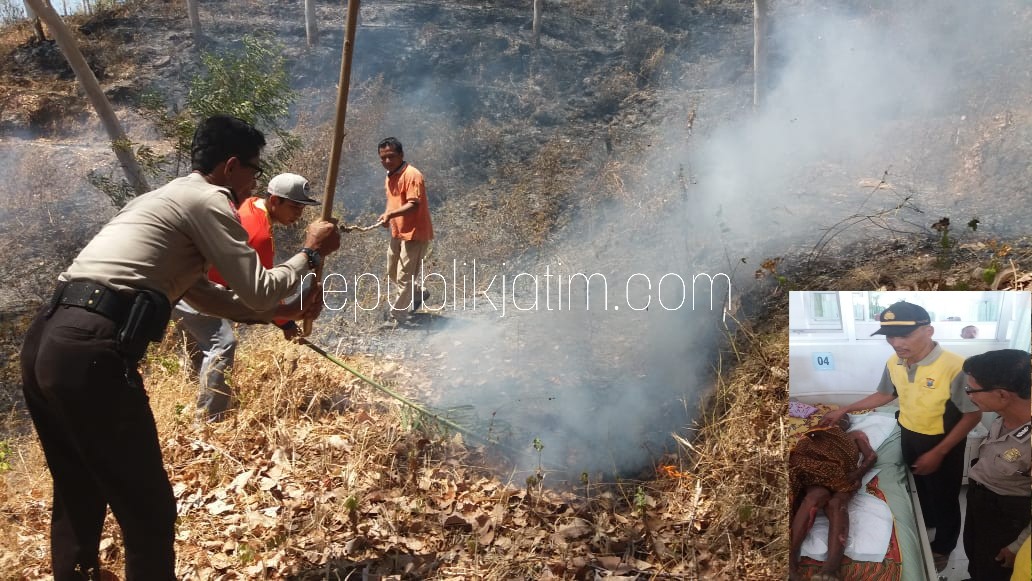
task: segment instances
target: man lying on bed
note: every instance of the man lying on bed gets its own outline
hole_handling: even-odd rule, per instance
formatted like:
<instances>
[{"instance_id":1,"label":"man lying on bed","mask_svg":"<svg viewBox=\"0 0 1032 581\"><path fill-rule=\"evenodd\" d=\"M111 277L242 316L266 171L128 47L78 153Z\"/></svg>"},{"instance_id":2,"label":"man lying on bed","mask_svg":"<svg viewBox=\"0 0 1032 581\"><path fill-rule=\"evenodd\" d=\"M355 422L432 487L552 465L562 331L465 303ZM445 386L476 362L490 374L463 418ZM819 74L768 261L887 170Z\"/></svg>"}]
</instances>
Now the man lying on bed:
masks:
<instances>
[{"instance_id":1,"label":"man lying on bed","mask_svg":"<svg viewBox=\"0 0 1032 581\"><path fill-rule=\"evenodd\" d=\"M860 486L862 476L871 468L877 457L866 435L862 431L847 432L850 422L849 415L842 415L835 425L810 429L794 446L789 457L792 514L790 562L790 581L800 580L798 568L802 544L816 517L818 510L823 508L829 521L828 555L819 573L812 577L812 581L838 581L837 573L844 554L849 528L848 504Z\"/></svg>"}]
</instances>

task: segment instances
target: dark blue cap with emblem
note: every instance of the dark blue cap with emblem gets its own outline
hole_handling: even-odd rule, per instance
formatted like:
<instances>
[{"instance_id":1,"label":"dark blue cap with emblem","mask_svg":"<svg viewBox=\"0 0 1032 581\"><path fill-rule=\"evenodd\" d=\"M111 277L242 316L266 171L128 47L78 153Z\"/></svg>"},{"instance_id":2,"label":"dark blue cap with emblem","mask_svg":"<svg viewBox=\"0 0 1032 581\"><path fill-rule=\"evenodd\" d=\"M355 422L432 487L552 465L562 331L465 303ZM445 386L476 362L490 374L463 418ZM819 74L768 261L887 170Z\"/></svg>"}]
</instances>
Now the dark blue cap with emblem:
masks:
<instances>
[{"instance_id":1,"label":"dark blue cap with emblem","mask_svg":"<svg viewBox=\"0 0 1032 581\"><path fill-rule=\"evenodd\" d=\"M900 300L887 308L880 315L880 328L871 335L873 336L878 334L896 337L907 335L920 326L930 325L930 315L923 307Z\"/></svg>"}]
</instances>

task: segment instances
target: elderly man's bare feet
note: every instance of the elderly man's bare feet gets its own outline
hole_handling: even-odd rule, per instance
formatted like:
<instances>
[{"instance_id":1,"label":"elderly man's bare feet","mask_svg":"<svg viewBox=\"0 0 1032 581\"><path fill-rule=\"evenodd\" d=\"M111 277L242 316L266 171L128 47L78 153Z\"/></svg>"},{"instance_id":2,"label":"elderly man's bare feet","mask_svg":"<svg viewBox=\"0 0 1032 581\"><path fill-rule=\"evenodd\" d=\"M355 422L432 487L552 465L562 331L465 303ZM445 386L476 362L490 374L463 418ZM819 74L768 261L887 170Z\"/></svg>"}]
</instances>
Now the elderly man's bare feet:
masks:
<instances>
[{"instance_id":1,"label":"elderly man's bare feet","mask_svg":"<svg viewBox=\"0 0 1032 581\"><path fill-rule=\"evenodd\" d=\"M839 577L834 574L826 572L819 572L812 576L810 581L839 581Z\"/></svg>"},{"instance_id":2,"label":"elderly man's bare feet","mask_svg":"<svg viewBox=\"0 0 1032 581\"><path fill-rule=\"evenodd\" d=\"M789 570L788 581L801 581L804 579L801 575L798 570Z\"/></svg>"}]
</instances>

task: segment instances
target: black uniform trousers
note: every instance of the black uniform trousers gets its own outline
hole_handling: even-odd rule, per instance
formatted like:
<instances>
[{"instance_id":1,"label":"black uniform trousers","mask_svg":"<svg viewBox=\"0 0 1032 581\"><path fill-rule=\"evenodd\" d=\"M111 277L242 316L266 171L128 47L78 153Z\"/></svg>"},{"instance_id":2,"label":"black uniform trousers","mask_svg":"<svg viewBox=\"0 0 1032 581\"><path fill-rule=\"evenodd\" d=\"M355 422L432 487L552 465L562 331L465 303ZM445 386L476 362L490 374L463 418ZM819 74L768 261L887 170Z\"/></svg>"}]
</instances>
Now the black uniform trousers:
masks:
<instances>
[{"instance_id":1,"label":"black uniform trousers","mask_svg":"<svg viewBox=\"0 0 1032 581\"><path fill-rule=\"evenodd\" d=\"M968 572L974 581L1010 581L1013 569L1005 568L995 559L1001 549L1013 543L1032 517L1032 497L1006 496L997 494L970 478L967 495L966 518L964 530L964 548L969 561Z\"/></svg>"},{"instance_id":2,"label":"black uniform trousers","mask_svg":"<svg viewBox=\"0 0 1032 581\"><path fill-rule=\"evenodd\" d=\"M21 359L24 394L54 482L51 533L52 563L55 581L99 579L99 546L106 510L109 505L121 528L125 545L126 581L163 581L175 578L174 527L177 506L164 468L155 423L135 360L127 360L116 347L116 324L102 315L72 306L58 306L49 318L45 306L33 321L22 346Z\"/></svg>"},{"instance_id":3,"label":"black uniform trousers","mask_svg":"<svg viewBox=\"0 0 1032 581\"><path fill-rule=\"evenodd\" d=\"M929 475L914 475L918 495L926 526L936 528L935 539L931 544L931 549L934 553L948 555L956 548L961 529L960 492L962 485L965 441L963 440L947 453L937 471ZM945 435L931 436L913 432L900 425L902 453L904 460L909 468L923 454L931 449L944 439Z\"/></svg>"}]
</instances>

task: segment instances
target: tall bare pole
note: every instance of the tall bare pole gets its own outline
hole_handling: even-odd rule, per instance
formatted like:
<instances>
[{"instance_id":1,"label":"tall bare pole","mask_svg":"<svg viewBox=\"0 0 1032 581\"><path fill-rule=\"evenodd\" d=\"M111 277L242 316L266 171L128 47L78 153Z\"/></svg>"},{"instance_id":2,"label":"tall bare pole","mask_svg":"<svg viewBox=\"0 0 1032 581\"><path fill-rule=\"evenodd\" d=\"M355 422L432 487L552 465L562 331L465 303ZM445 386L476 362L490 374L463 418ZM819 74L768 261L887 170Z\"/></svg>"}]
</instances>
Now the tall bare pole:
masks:
<instances>
[{"instance_id":1,"label":"tall bare pole","mask_svg":"<svg viewBox=\"0 0 1032 581\"><path fill-rule=\"evenodd\" d=\"M330 220L333 213L333 200L335 191L344 134L344 126L346 114L355 36L359 11L360 0L349 0L346 22L346 31L344 40L335 119L334 131L322 205L322 220ZM302 327L302 336L310 336L312 325L312 319L304 319ZM322 267L316 269L316 283L322 282Z\"/></svg>"},{"instance_id":2,"label":"tall bare pole","mask_svg":"<svg viewBox=\"0 0 1032 581\"><path fill-rule=\"evenodd\" d=\"M131 144L92 70L79 49L71 32L57 13L47 0L24 0L47 25L97 113L111 141L112 148L125 173L127 180L138 196L150 190L137 160L132 151Z\"/></svg>"},{"instance_id":3,"label":"tall bare pole","mask_svg":"<svg viewBox=\"0 0 1032 581\"><path fill-rule=\"evenodd\" d=\"M540 43L540 26L542 7L543 0L533 0L533 11L532 24L533 42L534 48L538 48Z\"/></svg>"},{"instance_id":4,"label":"tall bare pole","mask_svg":"<svg viewBox=\"0 0 1032 581\"><path fill-rule=\"evenodd\" d=\"M304 0L305 26L307 43L310 48L319 44L319 34L315 4L315 0Z\"/></svg>"},{"instance_id":5,"label":"tall bare pole","mask_svg":"<svg viewBox=\"0 0 1032 581\"><path fill-rule=\"evenodd\" d=\"M754 0L754 93L753 104L754 108L759 107L766 89L766 34L768 10L769 9L768 0Z\"/></svg>"}]
</instances>

